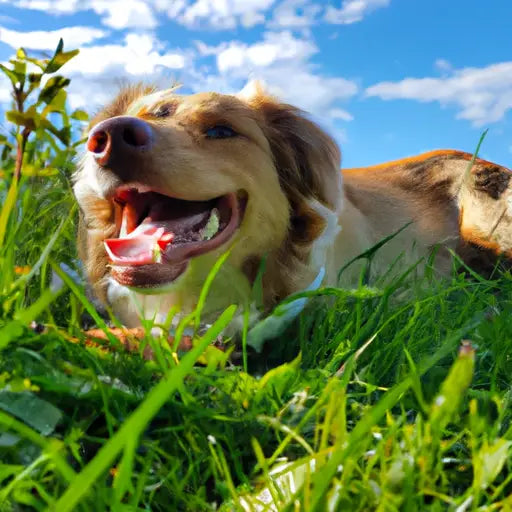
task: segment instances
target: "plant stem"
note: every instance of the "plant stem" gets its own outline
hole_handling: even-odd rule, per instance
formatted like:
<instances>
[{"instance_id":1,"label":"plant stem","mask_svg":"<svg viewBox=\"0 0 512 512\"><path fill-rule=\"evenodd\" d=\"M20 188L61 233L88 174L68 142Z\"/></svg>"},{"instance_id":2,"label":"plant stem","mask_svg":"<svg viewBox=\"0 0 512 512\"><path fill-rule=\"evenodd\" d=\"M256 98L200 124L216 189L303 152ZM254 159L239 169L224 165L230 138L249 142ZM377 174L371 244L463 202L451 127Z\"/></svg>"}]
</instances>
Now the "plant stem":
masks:
<instances>
[{"instance_id":1,"label":"plant stem","mask_svg":"<svg viewBox=\"0 0 512 512\"><path fill-rule=\"evenodd\" d=\"M30 129L26 126L21 133L21 138L18 142L15 167L14 178L17 181L19 181L21 177L21 173L23 161L23 157L25 150L27 140L30 133Z\"/></svg>"},{"instance_id":2,"label":"plant stem","mask_svg":"<svg viewBox=\"0 0 512 512\"><path fill-rule=\"evenodd\" d=\"M15 166L14 177L15 181L19 182L21 175L23 160L23 156L25 151L26 143L30 134L30 129L26 125L20 133L21 138L18 138L18 143ZM23 114L24 110L24 102L23 87L20 83L20 87L15 87L14 91L14 95L17 111Z\"/></svg>"}]
</instances>

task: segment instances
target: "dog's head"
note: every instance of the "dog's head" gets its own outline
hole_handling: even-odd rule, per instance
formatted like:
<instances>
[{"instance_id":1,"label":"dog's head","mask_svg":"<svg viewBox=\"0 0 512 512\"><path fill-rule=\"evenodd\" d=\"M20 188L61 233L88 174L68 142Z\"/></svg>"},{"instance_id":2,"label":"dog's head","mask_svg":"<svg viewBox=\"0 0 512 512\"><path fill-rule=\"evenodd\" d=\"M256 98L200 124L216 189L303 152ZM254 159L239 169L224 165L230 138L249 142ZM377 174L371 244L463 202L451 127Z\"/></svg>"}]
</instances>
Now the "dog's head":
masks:
<instances>
[{"instance_id":1,"label":"dog's head","mask_svg":"<svg viewBox=\"0 0 512 512\"><path fill-rule=\"evenodd\" d=\"M262 259L266 256L266 269L263 280L265 304L270 306L288 294L309 284L319 269L310 259L331 215L335 215L342 199L339 149L334 141L298 109L280 102L266 94L258 87L239 95L204 93L186 96L171 90L158 92L140 86L122 90L115 100L94 118L89 129L87 147L76 172L74 190L80 206L79 252L96 295L105 302L110 302L125 323L133 323L133 311L126 304L127 290L166 298L166 306L193 307L206 278L216 260L230 247L227 268L233 269L231 276L245 276L249 284L253 282ZM214 287L218 287L217 299L228 304L233 298L234 287L227 273Z\"/></svg>"}]
</instances>

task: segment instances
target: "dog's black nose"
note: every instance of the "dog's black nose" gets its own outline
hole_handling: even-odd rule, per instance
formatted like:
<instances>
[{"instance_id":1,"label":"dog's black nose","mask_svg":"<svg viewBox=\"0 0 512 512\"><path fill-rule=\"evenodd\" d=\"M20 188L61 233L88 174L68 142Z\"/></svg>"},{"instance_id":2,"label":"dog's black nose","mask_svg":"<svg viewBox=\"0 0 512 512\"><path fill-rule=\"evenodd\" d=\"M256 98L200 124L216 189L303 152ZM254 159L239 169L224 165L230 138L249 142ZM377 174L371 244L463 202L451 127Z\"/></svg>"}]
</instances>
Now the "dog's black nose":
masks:
<instances>
[{"instance_id":1,"label":"dog's black nose","mask_svg":"<svg viewBox=\"0 0 512 512\"><path fill-rule=\"evenodd\" d=\"M115 171L118 166L130 165L134 158L140 158L141 154L148 151L152 145L153 135L151 127L148 123L138 118L130 116L118 116L103 121L97 124L90 132L87 143L87 148L100 166L110 168Z\"/></svg>"}]
</instances>

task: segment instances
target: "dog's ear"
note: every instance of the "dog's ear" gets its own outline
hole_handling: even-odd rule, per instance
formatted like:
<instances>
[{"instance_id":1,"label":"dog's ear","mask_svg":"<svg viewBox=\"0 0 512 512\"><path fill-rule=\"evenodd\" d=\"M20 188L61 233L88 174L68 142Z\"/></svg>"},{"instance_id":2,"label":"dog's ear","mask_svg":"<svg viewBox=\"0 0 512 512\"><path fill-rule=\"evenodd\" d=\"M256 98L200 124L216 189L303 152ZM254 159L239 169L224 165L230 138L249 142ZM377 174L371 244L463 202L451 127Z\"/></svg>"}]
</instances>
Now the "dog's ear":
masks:
<instances>
[{"instance_id":1,"label":"dog's ear","mask_svg":"<svg viewBox=\"0 0 512 512\"><path fill-rule=\"evenodd\" d=\"M343 200L341 167L341 153L335 141L300 109L280 101L265 92L261 84L252 82L238 95L263 117L262 128L270 145L281 185L289 200L292 210L292 229L295 242L312 242L323 232L327 220L320 210L339 211Z\"/></svg>"}]
</instances>

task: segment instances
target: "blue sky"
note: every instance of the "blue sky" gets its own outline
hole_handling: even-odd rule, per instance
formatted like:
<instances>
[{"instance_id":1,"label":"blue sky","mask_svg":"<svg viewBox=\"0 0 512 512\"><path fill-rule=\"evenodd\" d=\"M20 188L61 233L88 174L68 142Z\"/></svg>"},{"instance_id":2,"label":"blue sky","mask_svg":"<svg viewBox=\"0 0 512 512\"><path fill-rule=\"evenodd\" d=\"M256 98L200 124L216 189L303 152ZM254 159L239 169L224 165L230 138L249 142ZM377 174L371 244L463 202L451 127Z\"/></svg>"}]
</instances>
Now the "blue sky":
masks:
<instances>
[{"instance_id":1,"label":"blue sky","mask_svg":"<svg viewBox=\"0 0 512 512\"><path fill-rule=\"evenodd\" d=\"M184 84L184 93L212 90L228 93L238 92L250 78L262 79L270 91L310 112L341 143L344 167L369 165L437 148L474 150L483 129L490 128L480 155L512 168L512 59L510 37L512 22L512 1L494 0L486 4L480 0L263 0L0 0L0 61L5 61L20 44L33 53L49 52L63 35L66 49L80 48L82 53L62 70L72 77L69 98L73 106L94 110L107 100L122 83L145 80L165 86L177 79ZM7 102L9 92L5 81L0 81L0 102Z\"/></svg>"}]
</instances>

